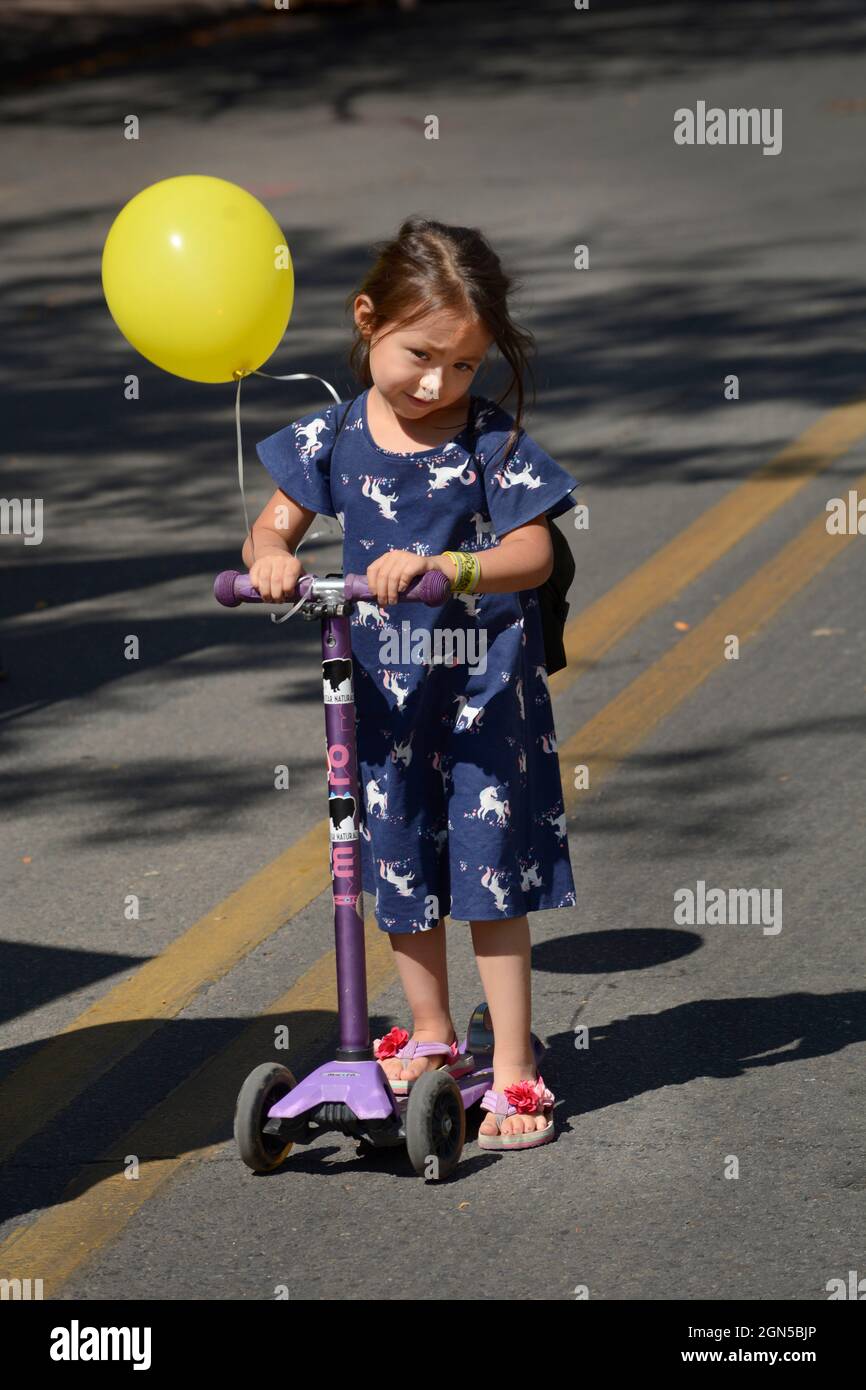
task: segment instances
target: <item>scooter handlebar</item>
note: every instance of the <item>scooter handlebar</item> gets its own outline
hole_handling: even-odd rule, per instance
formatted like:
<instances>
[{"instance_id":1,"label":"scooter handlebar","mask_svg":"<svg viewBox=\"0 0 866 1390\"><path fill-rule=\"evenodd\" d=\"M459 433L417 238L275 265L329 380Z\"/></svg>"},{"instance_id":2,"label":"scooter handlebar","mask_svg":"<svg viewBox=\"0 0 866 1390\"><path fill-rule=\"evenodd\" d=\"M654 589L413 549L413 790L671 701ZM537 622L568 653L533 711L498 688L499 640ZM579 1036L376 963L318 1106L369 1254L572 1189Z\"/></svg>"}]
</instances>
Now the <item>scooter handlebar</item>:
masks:
<instances>
[{"instance_id":1,"label":"scooter handlebar","mask_svg":"<svg viewBox=\"0 0 866 1390\"><path fill-rule=\"evenodd\" d=\"M217 601L224 606L235 607L244 602L260 603L265 601L257 589L252 586L248 575L234 570L220 572L214 582L214 594ZM440 571L429 571L410 583L398 597L398 602L411 601L422 602L430 606L439 606L451 597L451 586L446 576ZM374 595L364 577L360 575L348 574L344 580L344 591L346 599L373 599ZM300 576L295 593L284 598L283 603L291 603L306 595L315 577L307 574Z\"/></svg>"}]
</instances>

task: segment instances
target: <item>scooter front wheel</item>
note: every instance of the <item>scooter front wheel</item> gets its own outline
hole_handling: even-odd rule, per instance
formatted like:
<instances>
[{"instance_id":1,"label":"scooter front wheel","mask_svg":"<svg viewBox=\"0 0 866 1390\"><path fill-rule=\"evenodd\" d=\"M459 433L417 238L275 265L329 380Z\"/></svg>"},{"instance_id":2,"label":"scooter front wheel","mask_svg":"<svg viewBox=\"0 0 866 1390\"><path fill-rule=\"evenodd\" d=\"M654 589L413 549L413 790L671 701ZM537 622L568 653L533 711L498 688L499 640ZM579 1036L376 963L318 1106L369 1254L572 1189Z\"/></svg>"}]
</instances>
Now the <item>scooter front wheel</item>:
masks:
<instances>
[{"instance_id":1,"label":"scooter front wheel","mask_svg":"<svg viewBox=\"0 0 866 1390\"><path fill-rule=\"evenodd\" d=\"M455 1080L440 1069L425 1071L411 1084L405 1118L406 1144L410 1160L417 1175L433 1180L444 1180L459 1164L465 1139L466 1125L465 1110L460 1090Z\"/></svg>"},{"instance_id":2,"label":"scooter front wheel","mask_svg":"<svg viewBox=\"0 0 866 1390\"><path fill-rule=\"evenodd\" d=\"M250 1073L241 1087L237 1100L234 1121L234 1136L242 1161L255 1172L267 1172L279 1166L292 1150L294 1144L261 1132L269 1110L297 1084L292 1072L281 1063L264 1063Z\"/></svg>"}]
</instances>

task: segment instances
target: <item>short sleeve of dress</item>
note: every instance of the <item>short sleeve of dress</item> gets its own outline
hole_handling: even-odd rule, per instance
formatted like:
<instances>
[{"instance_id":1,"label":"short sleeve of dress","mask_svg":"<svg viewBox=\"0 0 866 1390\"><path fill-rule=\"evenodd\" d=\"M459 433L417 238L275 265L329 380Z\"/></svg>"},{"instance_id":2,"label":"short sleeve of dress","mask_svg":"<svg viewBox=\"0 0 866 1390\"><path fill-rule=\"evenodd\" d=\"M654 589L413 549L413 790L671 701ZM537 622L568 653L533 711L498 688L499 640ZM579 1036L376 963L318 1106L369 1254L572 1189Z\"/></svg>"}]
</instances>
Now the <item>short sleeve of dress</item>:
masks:
<instances>
[{"instance_id":1,"label":"short sleeve of dress","mask_svg":"<svg viewBox=\"0 0 866 1390\"><path fill-rule=\"evenodd\" d=\"M257 443L256 450L260 460L278 487L300 505L319 514L335 517L330 487L330 461L335 425L335 412L333 407L320 412L312 412Z\"/></svg>"},{"instance_id":2,"label":"short sleeve of dress","mask_svg":"<svg viewBox=\"0 0 866 1390\"><path fill-rule=\"evenodd\" d=\"M481 466L488 511L497 538L543 514L555 518L575 506L573 491L582 485L550 457L542 447L523 431L507 460L505 450L511 426L506 427L486 433L480 441L476 455Z\"/></svg>"}]
</instances>

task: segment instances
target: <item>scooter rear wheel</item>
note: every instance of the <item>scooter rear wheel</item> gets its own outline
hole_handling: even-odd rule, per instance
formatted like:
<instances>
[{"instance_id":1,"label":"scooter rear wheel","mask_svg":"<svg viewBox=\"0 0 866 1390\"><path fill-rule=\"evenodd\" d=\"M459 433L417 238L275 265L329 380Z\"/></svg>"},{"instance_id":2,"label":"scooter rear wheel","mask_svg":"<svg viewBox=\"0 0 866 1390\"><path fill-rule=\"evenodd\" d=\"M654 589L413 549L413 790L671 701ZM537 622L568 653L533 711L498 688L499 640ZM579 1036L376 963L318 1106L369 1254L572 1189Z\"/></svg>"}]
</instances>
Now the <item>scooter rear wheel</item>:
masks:
<instances>
[{"instance_id":1,"label":"scooter rear wheel","mask_svg":"<svg viewBox=\"0 0 866 1390\"><path fill-rule=\"evenodd\" d=\"M455 1080L441 1069L424 1072L413 1082L409 1091L405 1120L407 1152L417 1175L436 1181L446 1179L459 1163L465 1139L466 1125L465 1110L460 1090Z\"/></svg>"},{"instance_id":2,"label":"scooter rear wheel","mask_svg":"<svg viewBox=\"0 0 866 1390\"><path fill-rule=\"evenodd\" d=\"M242 1161L255 1172L271 1171L280 1165L293 1148L293 1141L286 1143L278 1137L262 1133L262 1128L271 1107L297 1085L291 1070L279 1063L264 1063L250 1073L241 1087L237 1100L234 1121L234 1136Z\"/></svg>"}]
</instances>

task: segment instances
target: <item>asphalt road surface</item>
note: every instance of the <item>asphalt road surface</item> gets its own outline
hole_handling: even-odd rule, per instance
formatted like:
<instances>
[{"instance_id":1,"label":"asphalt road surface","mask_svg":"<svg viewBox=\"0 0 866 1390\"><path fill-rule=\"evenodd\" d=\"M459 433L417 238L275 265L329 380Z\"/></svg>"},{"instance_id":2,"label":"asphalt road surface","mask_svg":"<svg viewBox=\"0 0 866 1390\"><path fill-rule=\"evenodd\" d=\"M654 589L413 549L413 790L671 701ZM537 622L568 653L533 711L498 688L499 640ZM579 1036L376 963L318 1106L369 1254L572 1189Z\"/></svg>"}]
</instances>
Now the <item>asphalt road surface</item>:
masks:
<instances>
[{"instance_id":1,"label":"asphalt road surface","mask_svg":"<svg viewBox=\"0 0 866 1390\"><path fill-rule=\"evenodd\" d=\"M303 13L150 57L124 50L92 70L10 91L1 99L3 497L45 499L42 543L1 535L3 833L0 1275L45 1279L45 1297L62 1299L289 1299L558 1300L827 1300L829 1280L863 1273L866 824L866 535L827 533L827 499L866 496L863 13L857 4L595 5L588 13L543 1ZM141 359L115 329L100 288L101 245L118 210L146 184L191 171L232 179L263 200L288 234L298 285L286 341L262 371L315 373L350 394L344 302L380 241L411 211L483 228L524 287L513 309L538 339L538 399L528 429L583 485L589 527L575 531L569 668L551 681L578 907L533 915L533 1026L550 1047L542 1072L557 1096L557 1143L505 1156L478 1150L474 1111L458 1172L442 1185L419 1180L402 1151L365 1158L352 1140L327 1134L264 1180L242 1167L230 1136L235 1095L247 1071L273 1055L273 1023L288 1023L295 1075L330 1057L336 1039L318 631L296 617L277 627L258 608L218 609L211 580L239 562L244 527L236 476L233 388L184 382ZM272 491L253 443L327 399L317 382L245 381L241 409L251 514ZM675 144L674 111L698 105L783 112L782 146ZM764 889L776 923L677 920L676 893ZM369 924L371 1037L408 1018L386 938ZM448 923L453 1018L461 1033L481 993L466 922ZM309 569L338 569L337 522L320 518L302 552ZM124 399L127 373L140 375L140 400ZM140 140L122 137L129 112L140 117ZM580 764L592 771L589 793L572 785ZM274 790L276 765L288 765L289 791ZM439 140L423 138L428 114L439 115ZM140 660L124 658L127 635L139 636Z\"/></svg>"}]
</instances>

